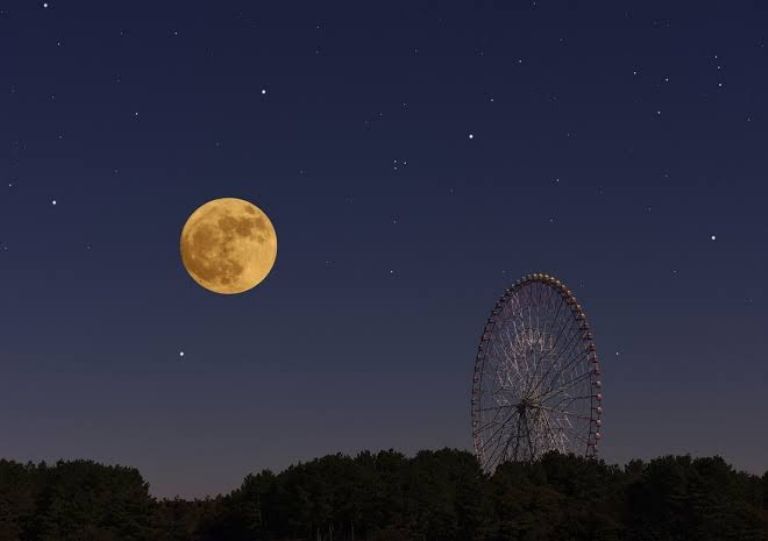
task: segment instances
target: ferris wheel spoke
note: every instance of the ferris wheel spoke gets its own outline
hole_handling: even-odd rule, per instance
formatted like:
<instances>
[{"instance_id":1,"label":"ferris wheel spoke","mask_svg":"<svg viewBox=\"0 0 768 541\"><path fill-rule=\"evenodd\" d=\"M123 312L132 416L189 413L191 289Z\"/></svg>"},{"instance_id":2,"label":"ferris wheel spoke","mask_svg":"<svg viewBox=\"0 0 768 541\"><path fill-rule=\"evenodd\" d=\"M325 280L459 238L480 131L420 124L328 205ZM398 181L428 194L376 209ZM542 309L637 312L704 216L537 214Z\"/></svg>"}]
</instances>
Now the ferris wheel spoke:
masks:
<instances>
[{"instance_id":1,"label":"ferris wheel spoke","mask_svg":"<svg viewBox=\"0 0 768 541\"><path fill-rule=\"evenodd\" d=\"M496 437L504 428L504 427L508 425L509 421L513 419L517 412L513 412L503 423L498 423L498 428L495 429L493 433L488 436L488 439L492 439Z\"/></svg>"},{"instance_id":2,"label":"ferris wheel spoke","mask_svg":"<svg viewBox=\"0 0 768 541\"><path fill-rule=\"evenodd\" d=\"M478 431L482 431L493 426L499 425L498 420L499 414L502 410L502 408L498 408L492 419L483 425L481 426L476 429Z\"/></svg>"},{"instance_id":3,"label":"ferris wheel spoke","mask_svg":"<svg viewBox=\"0 0 768 541\"><path fill-rule=\"evenodd\" d=\"M544 420L544 412L540 410L536 410L532 412L531 425L533 428L533 435L532 437L534 448L542 452L544 452L552 446L551 435L547 429Z\"/></svg>"},{"instance_id":4,"label":"ferris wheel spoke","mask_svg":"<svg viewBox=\"0 0 768 541\"><path fill-rule=\"evenodd\" d=\"M511 403L510 405L502 405L490 406L479 408L476 410L481 412L488 411L493 411L497 410L501 411L505 408L512 407Z\"/></svg>"},{"instance_id":5,"label":"ferris wheel spoke","mask_svg":"<svg viewBox=\"0 0 768 541\"><path fill-rule=\"evenodd\" d=\"M574 439L586 444L589 444L589 440L586 438L585 438L574 432L574 433L570 434L572 435Z\"/></svg>"},{"instance_id":6,"label":"ferris wheel spoke","mask_svg":"<svg viewBox=\"0 0 768 541\"><path fill-rule=\"evenodd\" d=\"M541 404L546 407L552 408L559 407L562 409L562 407L569 405L579 400L586 400L579 395L575 395L564 393L560 395L553 395L542 401ZM591 398L591 395L586 397L586 399Z\"/></svg>"},{"instance_id":7,"label":"ferris wheel spoke","mask_svg":"<svg viewBox=\"0 0 768 541\"><path fill-rule=\"evenodd\" d=\"M556 328L556 324L559 323L559 318L564 302L556 302L561 300L558 293L554 289L550 288L549 292L549 296L550 304L556 305L555 311L550 323L550 330L554 330Z\"/></svg>"},{"instance_id":8,"label":"ferris wheel spoke","mask_svg":"<svg viewBox=\"0 0 768 541\"><path fill-rule=\"evenodd\" d=\"M511 384L514 385L518 382L522 382L524 380L524 376L520 368L518 360L515 355L511 355L505 351L505 366L513 368L508 373L508 378ZM514 374L515 377L514 382L511 377Z\"/></svg>"},{"instance_id":9,"label":"ferris wheel spoke","mask_svg":"<svg viewBox=\"0 0 768 541\"><path fill-rule=\"evenodd\" d=\"M522 354L527 357L526 353L530 353L531 359L531 368L528 373L525 383L525 389L535 388L538 374L542 371L542 366L546 364L552 365L551 358L552 350L546 344L546 334L539 332L530 332L527 338L529 342L528 349Z\"/></svg>"},{"instance_id":10,"label":"ferris wheel spoke","mask_svg":"<svg viewBox=\"0 0 768 541\"><path fill-rule=\"evenodd\" d=\"M505 457L503 452L504 446L504 439L505 438L501 437L495 441L495 445L487 450L484 455L488 463L496 465L502 462Z\"/></svg>"},{"instance_id":11,"label":"ferris wheel spoke","mask_svg":"<svg viewBox=\"0 0 768 541\"><path fill-rule=\"evenodd\" d=\"M573 387L587 380L591 379L591 372L585 372L580 375L569 381L563 383L558 387L551 387L543 391L540 400L544 400L551 395L555 395Z\"/></svg>"},{"instance_id":12,"label":"ferris wheel spoke","mask_svg":"<svg viewBox=\"0 0 768 541\"><path fill-rule=\"evenodd\" d=\"M537 338L539 349L537 353L538 360L537 358L534 375L538 373L545 358L547 357L548 351L546 347L546 335L541 321L543 302L542 296L544 292L545 286L541 285L537 288L539 293L536 306L536 329L539 330Z\"/></svg>"},{"instance_id":13,"label":"ferris wheel spoke","mask_svg":"<svg viewBox=\"0 0 768 541\"><path fill-rule=\"evenodd\" d=\"M502 362L497 365L496 375L497 389L499 391L505 390L515 385L511 378L511 374L508 366L510 365L506 362ZM507 359L502 359L505 361Z\"/></svg>"},{"instance_id":14,"label":"ferris wheel spoke","mask_svg":"<svg viewBox=\"0 0 768 541\"><path fill-rule=\"evenodd\" d=\"M568 417L556 417L556 416L552 419L557 426L557 430L559 430L561 435L565 439L570 443L570 439L568 434L572 433L574 429L573 424ZM563 424L567 424L569 426L563 426Z\"/></svg>"},{"instance_id":15,"label":"ferris wheel spoke","mask_svg":"<svg viewBox=\"0 0 768 541\"><path fill-rule=\"evenodd\" d=\"M510 354L509 350L505 347L502 348L503 355L509 366L513 367L516 375L522 380L523 378L518 361L517 357ZM504 331L505 337L507 340L506 344L501 345L509 345L510 349L513 343L512 336L511 338L508 326L505 326Z\"/></svg>"},{"instance_id":16,"label":"ferris wheel spoke","mask_svg":"<svg viewBox=\"0 0 768 541\"><path fill-rule=\"evenodd\" d=\"M586 444L590 444L589 443L588 439L587 439L573 431L564 430L563 433L564 439L568 439L569 443L573 440Z\"/></svg>"},{"instance_id":17,"label":"ferris wheel spoke","mask_svg":"<svg viewBox=\"0 0 768 541\"><path fill-rule=\"evenodd\" d=\"M586 415L591 415L591 401L584 399L580 399L569 397L564 397L554 402L544 402L538 406L547 411L576 413Z\"/></svg>"},{"instance_id":18,"label":"ferris wheel spoke","mask_svg":"<svg viewBox=\"0 0 768 541\"><path fill-rule=\"evenodd\" d=\"M541 313L544 306L543 297L546 286L540 285L538 288L538 295L536 303L536 327L537 331L532 338L534 338L534 342L539 348L533 348L534 368L532 375L534 380L545 361L549 355L549 350L546 344L546 338L547 334L541 320L542 315Z\"/></svg>"},{"instance_id":19,"label":"ferris wheel spoke","mask_svg":"<svg viewBox=\"0 0 768 541\"><path fill-rule=\"evenodd\" d=\"M560 347L562 337L566 330L569 332L565 335L566 337L570 335L570 328L571 326L569 321L566 319L564 319L561 324L558 317L553 323L553 329L556 330L556 334L554 334L554 338L552 346L552 351L557 351Z\"/></svg>"},{"instance_id":20,"label":"ferris wheel spoke","mask_svg":"<svg viewBox=\"0 0 768 541\"><path fill-rule=\"evenodd\" d=\"M569 417L586 420L592 420L592 417L580 414L576 412L560 410L553 408L548 408L543 406L539 406L543 409L568 416Z\"/></svg>"},{"instance_id":21,"label":"ferris wheel spoke","mask_svg":"<svg viewBox=\"0 0 768 541\"><path fill-rule=\"evenodd\" d=\"M579 407L579 403L576 402L577 398L564 398L553 404L541 404L539 407L545 410L568 416L569 415L579 415L589 419L590 419L592 409L590 404L589 407ZM587 406L586 400L582 400L583 406ZM578 411L574 411L574 407Z\"/></svg>"},{"instance_id":22,"label":"ferris wheel spoke","mask_svg":"<svg viewBox=\"0 0 768 541\"><path fill-rule=\"evenodd\" d=\"M569 320L567 317L569 310L566 309L563 316L562 324L558 326L558 332L556 336L555 341L553 344L553 349L557 348L560 344L560 341L567 328L568 332L565 336L569 337L573 331L573 320ZM562 306L562 302L559 307L560 309Z\"/></svg>"},{"instance_id":23,"label":"ferris wheel spoke","mask_svg":"<svg viewBox=\"0 0 768 541\"><path fill-rule=\"evenodd\" d=\"M582 352L577 352L572 354L567 361L567 363L561 367L559 374L562 374L571 369L577 361L584 361L589 362L589 357L586 351ZM556 373L555 376L550 379L547 385L549 388L553 385L557 378L558 373Z\"/></svg>"},{"instance_id":24,"label":"ferris wheel spoke","mask_svg":"<svg viewBox=\"0 0 768 541\"><path fill-rule=\"evenodd\" d=\"M492 449L489 456L489 460L493 461L494 458L498 458L499 460L503 460L506 456L509 446L509 444L512 438L514 430L510 429L508 435L503 435L497 439L496 438L496 443ZM513 423L515 429L517 428L519 423L515 422L520 419L519 418ZM501 452L499 455L499 450Z\"/></svg>"},{"instance_id":25,"label":"ferris wheel spoke","mask_svg":"<svg viewBox=\"0 0 768 541\"><path fill-rule=\"evenodd\" d=\"M557 367L558 363L562 358L561 354L554 356L555 362L551 363L549 368L545 374L542 377L540 381L544 381L549 375L553 369ZM553 344L552 351L557 353L559 346L559 341L561 337L563 332L567 326L567 322L560 330L556 339ZM577 334L572 327L570 328L567 335L566 342L563 347L569 346Z\"/></svg>"},{"instance_id":26,"label":"ferris wheel spoke","mask_svg":"<svg viewBox=\"0 0 768 541\"><path fill-rule=\"evenodd\" d=\"M579 354L581 352L577 349L573 348L574 344L580 340L582 335L582 331L578 328L572 326L569 330L566 340L562 345L560 349L561 349L569 354L559 357L569 359L575 354Z\"/></svg>"},{"instance_id":27,"label":"ferris wheel spoke","mask_svg":"<svg viewBox=\"0 0 768 541\"><path fill-rule=\"evenodd\" d=\"M557 431L552 428L548 412L542 410L542 417L547 427L547 433L550 438L550 444L553 449L557 449L559 451L564 451L565 447L562 440L562 430ZM558 440L558 435L560 438L559 442ZM560 432L559 436L558 432Z\"/></svg>"},{"instance_id":28,"label":"ferris wheel spoke","mask_svg":"<svg viewBox=\"0 0 768 541\"><path fill-rule=\"evenodd\" d=\"M496 445L488 458L494 463L498 463L503 462L506 458L510 443L513 438L512 431L504 437L498 439Z\"/></svg>"},{"instance_id":29,"label":"ferris wheel spoke","mask_svg":"<svg viewBox=\"0 0 768 541\"><path fill-rule=\"evenodd\" d=\"M558 374L562 374L562 372L556 372L555 377L550 377L552 370L561 364L561 356L555 356L547 371L539 378L536 381L532 388L532 392L538 394L545 391L549 386L550 388L557 379ZM542 385L545 385L544 389L542 389Z\"/></svg>"},{"instance_id":30,"label":"ferris wheel spoke","mask_svg":"<svg viewBox=\"0 0 768 541\"><path fill-rule=\"evenodd\" d=\"M538 384L539 379L537 377L542 367L546 360L554 359L551 355L551 351L542 346L543 351L540 354L538 360L534 369L531 375L531 379L527 387L535 389ZM553 363L549 362L549 366L551 367ZM542 336L539 340L543 340Z\"/></svg>"},{"instance_id":31,"label":"ferris wheel spoke","mask_svg":"<svg viewBox=\"0 0 768 541\"><path fill-rule=\"evenodd\" d=\"M517 350L518 348L518 343L521 336L525 336L528 331L525 325L524 315L523 313L520 321L522 329L518 329L517 322L513 320L512 322L515 336L515 341L511 343L513 349ZM526 374L530 369L526 355L520 355L519 349L517 353L516 359L518 363L521 359L526 365L522 368Z\"/></svg>"},{"instance_id":32,"label":"ferris wheel spoke","mask_svg":"<svg viewBox=\"0 0 768 541\"><path fill-rule=\"evenodd\" d=\"M481 432L494 426L496 426L500 424L501 423L498 423L496 419L494 419L476 428L476 432Z\"/></svg>"}]
</instances>

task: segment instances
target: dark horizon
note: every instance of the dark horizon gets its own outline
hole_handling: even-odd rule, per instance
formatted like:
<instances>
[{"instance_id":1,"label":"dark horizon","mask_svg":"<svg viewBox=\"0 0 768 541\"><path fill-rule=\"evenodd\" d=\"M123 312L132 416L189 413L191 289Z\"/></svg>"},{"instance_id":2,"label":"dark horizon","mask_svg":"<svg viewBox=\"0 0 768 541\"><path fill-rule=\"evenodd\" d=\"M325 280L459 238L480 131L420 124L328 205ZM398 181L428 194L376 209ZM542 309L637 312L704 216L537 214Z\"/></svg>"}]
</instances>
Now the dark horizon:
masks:
<instances>
[{"instance_id":1,"label":"dark horizon","mask_svg":"<svg viewBox=\"0 0 768 541\"><path fill-rule=\"evenodd\" d=\"M8 52L0 78L0 297L3 309L0 344L0 456L20 462L80 458L136 466L159 495L192 497L231 491L244 474L334 452L367 449L471 449L470 394L474 357L484 323L500 294L523 274L546 271L564 281L584 306L601 360L605 400L600 456L612 464L671 453L717 454L753 474L768 470L767 333L768 230L765 143L768 137L768 11L755 4L698 3L694 8L660 2L496 1L259 5L241 1L109 3L0 1L0 48ZM217 197L247 198L267 213L278 234L277 260L268 279L247 294L223 297L203 290L184 272L179 253L179 235L188 215L202 203Z\"/></svg>"}]
</instances>

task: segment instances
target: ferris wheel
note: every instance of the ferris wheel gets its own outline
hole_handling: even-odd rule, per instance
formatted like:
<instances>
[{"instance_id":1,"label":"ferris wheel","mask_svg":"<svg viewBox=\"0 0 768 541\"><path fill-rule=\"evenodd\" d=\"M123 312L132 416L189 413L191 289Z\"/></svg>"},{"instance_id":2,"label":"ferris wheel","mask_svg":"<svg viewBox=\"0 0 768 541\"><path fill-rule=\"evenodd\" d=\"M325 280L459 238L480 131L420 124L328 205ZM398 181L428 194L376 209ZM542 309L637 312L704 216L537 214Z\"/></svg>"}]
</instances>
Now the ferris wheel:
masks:
<instances>
[{"instance_id":1,"label":"ferris wheel","mask_svg":"<svg viewBox=\"0 0 768 541\"><path fill-rule=\"evenodd\" d=\"M569 289L554 277L544 274L532 274L524 277L508 288L493 309L484 329L475 361L471 402L474 449L483 469L489 473L505 461L530 461L551 450L591 457L596 456L601 435L602 398L599 363L592 335L583 310Z\"/></svg>"}]
</instances>

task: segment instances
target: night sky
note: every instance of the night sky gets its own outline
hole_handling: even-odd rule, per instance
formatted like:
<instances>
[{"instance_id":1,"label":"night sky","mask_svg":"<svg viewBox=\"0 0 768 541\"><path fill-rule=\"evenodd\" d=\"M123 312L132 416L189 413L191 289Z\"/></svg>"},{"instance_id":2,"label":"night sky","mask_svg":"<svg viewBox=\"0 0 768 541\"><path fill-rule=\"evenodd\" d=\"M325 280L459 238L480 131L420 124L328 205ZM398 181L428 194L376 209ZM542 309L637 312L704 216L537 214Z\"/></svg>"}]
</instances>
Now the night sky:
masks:
<instances>
[{"instance_id":1,"label":"night sky","mask_svg":"<svg viewBox=\"0 0 768 541\"><path fill-rule=\"evenodd\" d=\"M470 393L474 354L487 315L506 287L527 272L550 272L570 286L587 312L601 359L605 399L601 456L611 462L670 453L717 454L756 474L768 469L768 318L765 279L768 269L768 6L759 2L672 2L484 1L333 2L155 1L120 2L1 0L0 22L0 456L22 461L86 458L138 467L157 496L200 496L232 490L250 472L330 453L373 449L471 448ZM255 202L273 221L279 240L277 261L266 281L246 294L225 297L203 290L186 274L179 255L180 228L194 208L216 197L238 197Z\"/></svg>"}]
</instances>

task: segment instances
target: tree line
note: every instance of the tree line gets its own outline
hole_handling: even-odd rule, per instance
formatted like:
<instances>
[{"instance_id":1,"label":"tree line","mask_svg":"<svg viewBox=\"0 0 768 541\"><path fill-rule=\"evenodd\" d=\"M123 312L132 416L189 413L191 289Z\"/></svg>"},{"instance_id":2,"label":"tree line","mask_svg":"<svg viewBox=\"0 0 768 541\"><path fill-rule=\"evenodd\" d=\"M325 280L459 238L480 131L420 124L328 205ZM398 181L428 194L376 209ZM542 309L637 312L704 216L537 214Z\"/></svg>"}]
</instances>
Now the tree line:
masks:
<instances>
[{"instance_id":1,"label":"tree line","mask_svg":"<svg viewBox=\"0 0 768 541\"><path fill-rule=\"evenodd\" d=\"M297 464L277 474L267 470L247 476L240 487L226 495L199 500L153 499L148 484L135 468L107 466L88 461L61 461L53 465L0 461L0 541L475 541L615 541L722 541L727 540L768 541L768 471L761 477L737 471L720 457L665 456L645 462L636 459L621 467L593 459L550 453L531 463L505 463L491 475L485 475L472 453L446 449L437 451L423 451L410 458L394 451L364 452L353 457L337 454Z\"/></svg>"}]
</instances>

